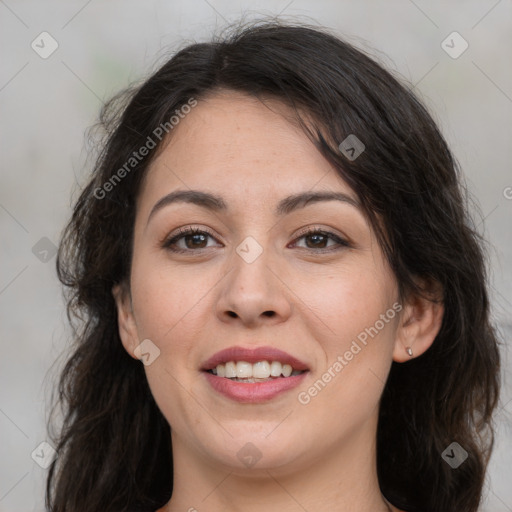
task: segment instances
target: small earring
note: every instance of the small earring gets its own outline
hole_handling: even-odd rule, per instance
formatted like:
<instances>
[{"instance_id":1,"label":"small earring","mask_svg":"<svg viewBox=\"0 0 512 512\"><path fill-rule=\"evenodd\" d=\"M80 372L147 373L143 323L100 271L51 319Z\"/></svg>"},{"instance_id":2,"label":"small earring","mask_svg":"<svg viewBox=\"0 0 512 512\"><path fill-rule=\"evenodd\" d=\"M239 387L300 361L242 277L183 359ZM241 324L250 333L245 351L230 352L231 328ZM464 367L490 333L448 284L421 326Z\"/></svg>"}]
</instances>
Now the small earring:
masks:
<instances>
[{"instance_id":1,"label":"small earring","mask_svg":"<svg viewBox=\"0 0 512 512\"><path fill-rule=\"evenodd\" d=\"M413 356L413 352L411 347L406 347L406 351L409 356L411 357Z\"/></svg>"}]
</instances>

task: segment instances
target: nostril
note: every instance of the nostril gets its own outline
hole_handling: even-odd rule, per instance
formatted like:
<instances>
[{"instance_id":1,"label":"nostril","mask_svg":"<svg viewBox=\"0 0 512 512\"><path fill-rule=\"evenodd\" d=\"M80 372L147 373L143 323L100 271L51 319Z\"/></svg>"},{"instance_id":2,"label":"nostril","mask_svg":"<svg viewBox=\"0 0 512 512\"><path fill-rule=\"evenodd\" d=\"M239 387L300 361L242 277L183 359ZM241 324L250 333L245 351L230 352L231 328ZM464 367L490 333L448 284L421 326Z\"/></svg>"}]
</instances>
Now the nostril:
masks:
<instances>
[{"instance_id":1,"label":"nostril","mask_svg":"<svg viewBox=\"0 0 512 512\"><path fill-rule=\"evenodd\" d=\"M273 311L266 311L265 310L264 315L271 317L275 315L275 312Z\"/></svg>"}]
</instances>

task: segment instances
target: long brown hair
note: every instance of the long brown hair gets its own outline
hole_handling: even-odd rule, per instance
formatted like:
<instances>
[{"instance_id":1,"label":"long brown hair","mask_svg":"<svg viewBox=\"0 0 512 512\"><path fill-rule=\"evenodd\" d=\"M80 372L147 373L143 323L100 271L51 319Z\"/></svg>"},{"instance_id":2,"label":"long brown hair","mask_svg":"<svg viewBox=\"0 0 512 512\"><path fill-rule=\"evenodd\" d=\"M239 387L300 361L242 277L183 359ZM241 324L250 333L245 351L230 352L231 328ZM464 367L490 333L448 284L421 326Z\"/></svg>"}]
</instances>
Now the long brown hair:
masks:
<instances>
[{"instance_id":1,"label":"long brown hair","mask_svg":"<svg viewBox=\"0 0 512 512\"><path fill-rule=\"evenodd\" d=\"M460 170L435 122L413 92L367 55L325 29L273 20L236 27L207 43L190 44L177 53L143 83L113 98L102 110L100 122L106 133L93 173L75 205L62 237L57 260L58 277L68 290L68 315L74 328L75 345L59 380L57 402L64 407L64 422L54 441L59 455L50 468L47 481L46 505L51 512L130 511L153 511L171 499L173 473L170 428L151 395L142 365L127 354L119 339L115 304L111 292L113 285L129 280L135 204L141 180L162 143L155 136L155 129L168 123L173 113L192 98L199 99L219 89L241 91L260 98L274 97L301 111L314 121L302 127L343 179L357 193L403 293L422 294L414 278L420 276L442 284L445 311L441 329L429 351L405 364L393 363L381 400L377 437L377 468L382 493L398 507L440 512L477 512L493 439L492 413L498 401L500 360L496 332L490 321L484 245L468 212L468 197ZM365 142L365 152L352 161L337 146L352 133ZM468 459L455 470L441 456L452 442L458 442L468 454ZM146 144L150 136L157 147L122 173L122 180L113 180L136 150Z\"/></svg>"}]
</instances>

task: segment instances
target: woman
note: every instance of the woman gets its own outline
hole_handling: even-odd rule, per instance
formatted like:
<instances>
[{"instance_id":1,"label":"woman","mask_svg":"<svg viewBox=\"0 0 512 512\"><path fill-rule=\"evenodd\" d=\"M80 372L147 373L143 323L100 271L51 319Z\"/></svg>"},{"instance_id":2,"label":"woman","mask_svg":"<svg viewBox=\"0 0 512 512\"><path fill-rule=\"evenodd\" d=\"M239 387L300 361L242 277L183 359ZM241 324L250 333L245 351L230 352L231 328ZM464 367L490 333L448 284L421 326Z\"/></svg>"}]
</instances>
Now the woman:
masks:
<instances>
[{"instance_id":1,"label":"woman","mask_svg":"<svg viewBox=\"0 0 512 512\"><path fill-rule=\"evenodd\" d=\"M224 38L183 48L141 86L110 102L101 116L108 137L90 180L81 194L61 242L57 266L60 279L70 289L69 314L76 314L77 346L62 375L59 390L66 414L47 484L47 507L56 511L292 510L470 512L478 510L493 437L492 416L499 393L499 356L495 332L490 322L484 258L480 241L468 213L456 163L430 115L409 90L369 57L323 29L272 21L239 28Z\"/></svg>"}]
</instances>

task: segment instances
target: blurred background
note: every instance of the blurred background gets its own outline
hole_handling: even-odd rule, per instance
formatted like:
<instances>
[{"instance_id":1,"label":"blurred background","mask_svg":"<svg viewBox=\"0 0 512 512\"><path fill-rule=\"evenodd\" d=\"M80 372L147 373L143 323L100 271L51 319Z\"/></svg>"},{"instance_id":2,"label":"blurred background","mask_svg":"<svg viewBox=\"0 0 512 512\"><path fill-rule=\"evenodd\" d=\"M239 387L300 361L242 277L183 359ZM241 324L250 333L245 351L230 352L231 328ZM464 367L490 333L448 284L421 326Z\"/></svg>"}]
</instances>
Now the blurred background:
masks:
<instances>
[{"instance_id":1,"label":"blurred background","mask_svg":"<svg viewBox=\"0 0 512 512\"><path fill-rule=\"evenodd\" d=\"M59 236L92 163L84 138L85 130L96 122L101 105L114 93L155 70L169 54L186 43L205 40L226 25L243 16L248 20L269 14L328 26L355 45L369 52L397 76L409 81L439 124L463 170L469 188L479 205L474 211L480 231L490 243L489 254L493 315L504 341L503 391L497 416L498 436L487 479L484 512L512 512L512 401L510 341L512 333L512 139L512 2L508 0L471 0L444 2L437 0L344 1L314 0L189 0L185 1L85 0L0 0L0 149L0 330L1 340L0 375L0 512L43 511L45 476L52 452L46 429L51 394L69 346L69 331L60 287L55 272L55 253Z\"/></svg>"}]
</instances>

